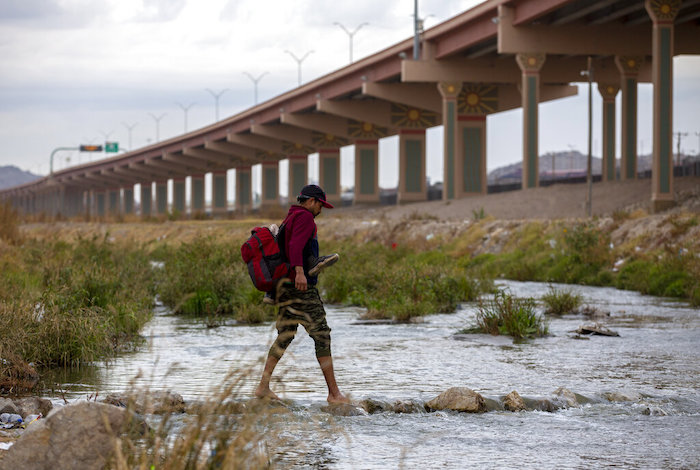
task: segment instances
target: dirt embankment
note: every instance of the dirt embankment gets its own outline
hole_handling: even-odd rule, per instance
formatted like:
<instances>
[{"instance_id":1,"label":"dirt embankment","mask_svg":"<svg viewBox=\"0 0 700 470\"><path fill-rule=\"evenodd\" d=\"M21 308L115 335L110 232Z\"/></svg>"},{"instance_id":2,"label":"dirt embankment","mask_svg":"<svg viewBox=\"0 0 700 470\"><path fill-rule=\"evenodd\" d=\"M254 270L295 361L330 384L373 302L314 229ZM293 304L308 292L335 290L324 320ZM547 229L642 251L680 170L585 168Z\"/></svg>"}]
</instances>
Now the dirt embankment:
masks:
<instances>
[{"instance_id":1,"label":"dirt embankment","mask_svg":"<svg viewBox=\"0 0 700 470\"><path fill-rule=\"evenodd\" d=\"M546 228L556 224L572 225L588 220L585 216L586 184L562 185L447 201L435 201L394 206L357 206L325 211L317 220L321 240L354 238L359 243L372 240L386 243L409 241L415 246L428 248L457 239L473 253L487 252L498 253L511 236L525 226L536 222ZM676 207L661 214L649 214L647 210L651 196L650 180L601 183L593 185L593 223L610 232L614 246L631 245L639 249L650 250L671 244L700 253L700 177L687 177L675 179ZM279 222L278 217L271 220L252 215L246 218L231 220L187 221L155 223L89 223L63 222L22 225L22 232L29 237L71 239L78 237L105 236L115 240L130 240L136 243L156 244L163 241L186 242L200 236L208 236L241 244L252 226Z\"/></svg>"}]
</instances>

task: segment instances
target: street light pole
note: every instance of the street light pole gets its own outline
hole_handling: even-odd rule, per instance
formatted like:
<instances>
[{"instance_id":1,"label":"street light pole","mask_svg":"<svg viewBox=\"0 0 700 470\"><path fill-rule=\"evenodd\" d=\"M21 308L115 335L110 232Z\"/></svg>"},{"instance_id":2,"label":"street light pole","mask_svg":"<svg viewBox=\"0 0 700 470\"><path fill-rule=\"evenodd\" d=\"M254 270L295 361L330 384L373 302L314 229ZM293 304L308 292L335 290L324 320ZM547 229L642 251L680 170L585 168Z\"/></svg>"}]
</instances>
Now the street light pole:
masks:
<instances>
[{"instance_id":1,"label":"street light pole","mask_svg":"<svg viewBox=\"0 0 700 470\"><path fill-rule=\"evenodd\" d=\"M178 106L183 110L184 114L184 132L187 133L188 129L188 112L191 107L195 104L194 102L189 104L190 105L185 106L178 102L174 103ZM218 121L218 116L217 119Z\"/></svg>"},{"instance_id":2,"label":"street light pole","mask_svg":"<svg viewBox=\"0 0 700 470\"><path fill-rule=\"evenodd\" d=\"M338 22L334 22L333 24L339 26L349 37L349 62L352 63L353 61L353 38L356 33L364 26L370 24L366 22L359 24L353 31L348 30L344 25Z\"/></svg>"},{"instance_id":3,"label":"street light pole","mask_svg":"<svg viewBox=\"0 0 700 470\"><path fill-rule=\"evenodd\" d=\"M587 63L587 70L586 74L588 79L588 145L587 168L587 185L588 187L586 203L586 208L588 217L591 217L592 213L592 77L593 73L591 56L588 56Z\"/></svg>"},{"instance_id":4,"label":"street light pole","mask_svg":"<svg viewBox=\"0 0 700 470\"><path fill-rule=\"evenodd\" d=\"M264 76L270 72L265 71L256 78L254 76L247 72L243 72L243 74L250 78L251 80L254 84L254 104L257 105L258 101L258 83L262 78Z\"/></svg>"},{"instance_id":5,"label":"street light pole","mask_svg":"<svg viewBox=\"0 0 700 470\"><path fill-rule=\"evenodd\" d=\"M167 114L165 113L164 113L159 116L154 115L153 113L149 113L150 116L155 120L156 126L156 142L159 142L159 126L160 120Z\"/></svg>"},{"instance_id":6,"label":"street light pole","mask_svg":"<svg viewBox=\"0 0 700 470\"><path fill-rule=\"evenodd\" d=\"M219 120L219 99L224 92L228 91L228 88L222 89L219 93L215 93L215 92L208 88L205 90L208 92L214 97L215 101L215 119L217 123Z\"/></svg>"},{"instance_id":7,"label":"street light pole","mask_svg":"<svg viewBox=\"0 0 700 470\"><path fill-rule=\"evenodd\" d=\"M305 55L300 58L299 58L294 54L288 50L285 50L285 52L292 56L295 61L297 62L298 66L298 86L301 86L302 80L301 69L301 65L302 63L310 54L314 52L313 50L308 51Z\"/></svg>"},{"instance_id":8,"label":"street light pole","mask_svg":"<svg viewBox=\"0 0 700 470\"><path fill-rule=\"evenodd\" d=\"M121 123L125 126L128 131L128 150L131 151L132 149L132 130L138 123L138 122L131 124L131 125L124 122Z\"/></svg>"},{"instance_id":9,"label":"street light pole","mask_svg":"<svg viewBox=\"0 0 700 470\"><path fill-rule=\"evenodd\" d=\"M418 13L418 0L414 0L414 35L413 58L415 60L419 60L420 52L420 24L419 26L420 21Z\"/></svg>"}]
</instances>

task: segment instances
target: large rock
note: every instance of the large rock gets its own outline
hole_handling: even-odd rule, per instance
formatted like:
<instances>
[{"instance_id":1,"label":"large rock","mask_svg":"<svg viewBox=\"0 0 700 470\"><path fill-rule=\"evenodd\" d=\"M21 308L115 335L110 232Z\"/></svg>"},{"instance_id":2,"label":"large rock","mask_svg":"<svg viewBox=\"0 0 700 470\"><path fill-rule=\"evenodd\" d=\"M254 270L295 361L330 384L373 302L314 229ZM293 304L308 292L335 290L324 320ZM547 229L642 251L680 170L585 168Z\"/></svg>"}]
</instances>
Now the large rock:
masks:
<instances>
[{"instance_id":1,"label":"large rock","mask_svg":"<svg viewBox=\"0 0 700 470\"><path fill-rule=\"evenodd\" d=\"M0 414L5 413L15 414L19 414L19 410L13 400L6 398L0 398Z\"/></svg>"},{"instance_id":2,"label":"large rock","mask_svg":"<svg viewBox=\"0 0 700 470\"><path fill-rule=\"evenodd\" d=\"M83 402L56 409L49 416L34 423L26 431L7 452L2 462L3 468L30 468L36 470L90 470L104 468L115 447L115 439L126 430L129 421L129 415L125 409L96 402Z\"/></svg>"},{"instance_id":3,"label":"large rock","mask_svg":"<svg viewBox=\"0 0 700 470\"><path fill-rule=\"evenodd\" d=\"M522 411L527 409L527 408L521 396L514 390L503 398L503 405L506 410L514 412Z\"/></svg>"},{"instance_id":4,"label":"large rock","mask_svg":"<svg viewBox=\"0 0 700 470\"><path fill-rule=\"evenodd\" d=\"M439 396L431 400L426 403L426 408L430 410L450 410L462 412L477 413L481 413L486 411L486 406L484 398L478 393L466 387L453 387L440 394Z\"/></svg>"},{"instance_id":5,"label":"large rock","mask_svg":"<svg viewBox=\"0 0 700 470\"><path fill-rule=\"evenodd\" d=\"M28 415L39 414L46 417L53 408L53 405L50 400L38 397L27 397L14 400L15 404L17 407L21 416L25 419Z\"/></svg>"}]
</instances>

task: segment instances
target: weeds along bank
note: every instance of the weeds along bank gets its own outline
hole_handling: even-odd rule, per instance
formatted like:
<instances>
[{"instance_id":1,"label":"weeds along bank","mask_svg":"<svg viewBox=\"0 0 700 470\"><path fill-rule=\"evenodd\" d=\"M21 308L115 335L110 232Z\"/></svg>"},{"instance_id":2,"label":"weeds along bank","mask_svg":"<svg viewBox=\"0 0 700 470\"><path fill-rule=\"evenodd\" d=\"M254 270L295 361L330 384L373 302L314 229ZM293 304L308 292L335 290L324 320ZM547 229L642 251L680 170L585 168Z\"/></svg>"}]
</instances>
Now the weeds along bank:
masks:
<instances>
[{"instance_id":1,"label":"weeds along bank","mask_svg":"<svg viewBox=\"0 0 700 470\"><path fill-rule=\"evenodd\" d=\"M36 370L44 367L71 366L112 357L116 352L133 344L139 337L139 331L151 316L154 292L151 267L141 248L122 243L110 243L98 237L71 242L26 240L16 244L0 243L0 377L0 391L16 392L33 387L38 379Z\"/></svg>"},{"instance_id":2,"label":"weeds along bank","mask_svg":"<svg viewBox=\"0 0 700 470\"><path fill-rule=\"evenodd\" d=\"M369 220L346 216L319 218L319 235L323 253L339 251L342 260L321 275L320 286L327 302L364 306L369 318L391 318L402 321L430 313L454 311L459 302L474 299L482 292L491 290L491 279L498 278L614 286L644 293L682 298L700 306L700 226L697 213L679 211L661 215L619 212L614 217L585 220L509 221L478 217L457 221L413 215L400 220ZM252 220L111 224L79 223L68 222L18 225L19 230L5 230L0 246L0 319L2 331L2 358L19 357L17 364L32 362L38 365L73 364L110 356L120 346L134 339L149 316L155 295L176 312L199 316L212 324L232 318L249 324L273 319L275 310L262 304L262 294L253 288L238 251L252 226L279 221ZM9 370L4 362L3 377L21 372Z\"/></svg>"}]
</instances>

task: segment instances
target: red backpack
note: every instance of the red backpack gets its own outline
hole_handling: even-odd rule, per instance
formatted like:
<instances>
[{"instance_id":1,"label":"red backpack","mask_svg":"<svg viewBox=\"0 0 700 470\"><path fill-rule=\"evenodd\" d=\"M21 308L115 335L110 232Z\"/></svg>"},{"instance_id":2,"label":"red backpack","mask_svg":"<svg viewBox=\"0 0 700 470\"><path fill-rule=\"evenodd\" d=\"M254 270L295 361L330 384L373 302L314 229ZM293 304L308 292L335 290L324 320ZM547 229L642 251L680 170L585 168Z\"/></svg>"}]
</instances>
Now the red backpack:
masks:
<instances>
[{"instance_id":1,"label":"red backpack","mask_svg":"<svg viewBox=\"0 0 700 470\"><path fill-rule=\"evenodd\" d=\"M265 292L269 291L276 287L279 280L286 277L293 278L293 274L290 266L280 249L276 238L267 227L256 227L251 230L251 235L241 248L241 253L243 260L247 265L249 274L253 283L258 290Z\"/></svg>"}]
</instances>

